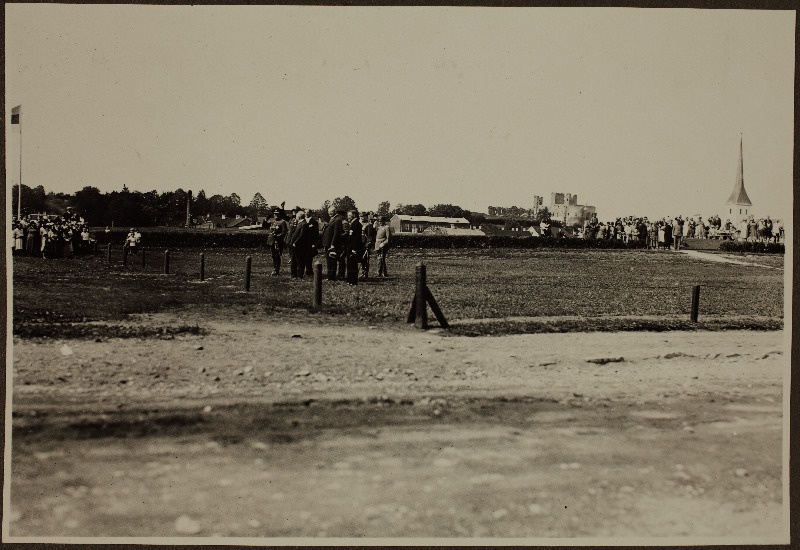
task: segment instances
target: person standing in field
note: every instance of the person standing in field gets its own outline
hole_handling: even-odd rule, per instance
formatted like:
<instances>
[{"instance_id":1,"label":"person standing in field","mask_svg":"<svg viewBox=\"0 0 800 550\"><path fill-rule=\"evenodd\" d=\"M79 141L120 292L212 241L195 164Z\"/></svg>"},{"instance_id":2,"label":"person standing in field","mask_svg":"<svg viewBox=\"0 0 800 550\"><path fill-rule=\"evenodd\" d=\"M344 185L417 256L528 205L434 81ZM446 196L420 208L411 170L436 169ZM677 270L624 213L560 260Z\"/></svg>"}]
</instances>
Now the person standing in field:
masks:
<instances>
[{"instance_id":1,"label":"person standing in field","mask_svg":"<svg viewBox=\"0 0 800 550\"><path fill-rule=\"evenodd\" d=\"M299 209L295 215L295 226L288 239L290 256L290 274L291 278L303 278L306 271L307 258L310 252L308 244L308 226L305 219L305 212Z\"/></svg>"},{"instance_id":2,"label":"person standing in field","mask_svg":"<svg viewBox=\"0 0 800 550\"><path fill-rule=\"evenodd\" d=\"M308 251L307 262L305 268L305 274L313 277L313 260L316 255L320 237L319 222L309 213L307 216L306 223L307 227L306 232L307 253Z\"/></svg>"},{"instance_id":3,"label":"person standing in field","mask_svg":"<svg viewBox=\"0 0 800 550\"><path fill-rule=\"evenodd\" d=\"M672 235L674 247L674 250L680 250L683 234L683 221L679 215L673 220L672 229Z\"/></svg>"},{"instance_id":4,"label":"person standing in field","mask_svg":"<svg viewBox=\"0 0 800 550\"><path fill-rule=\"evenodd\" d=\"M705 239L706 237L706 228L703 221L702 217L698 217L698 219L696 229L696 238L701 239Z\"/></svg>"},{"instance_id":5,"label":"person standing in field","mask_svg":"<svg viewBox=\"0 0 800 550\"><path fill-rule=\"evenodd\" d=\"M28 236L26 240L26 251L28 255L32 257L36 256L40 249L40 242L41 236L38 224L33 220L28 227Z\"/></svg>"},{"instance_id":6,"label":"person standing in field","mask_svg":"<svg viewBox=\"0 0 800 550\"><path fill-rule=\"evenodd\" d=\"M337 278L338 257L342 251L342 244L344 239L343 230L343 218L340 213L336 211L334 207L329 207L330 220L324 228L321 238L321 246L326 257L327 271L327 280L334 282Z\"/></svg>"},{"instance_id":7,"label":"person standing in field","mask_svg":"<svg viewBox=\"0 0 800 550\"><path fill-rule=\"evenodd\" d=\"M347 215L349 226L347 239L346 262L346 278L349 285L356 285L358 281L359 266L363 253L362 230L362 225L359 220L358 212L355 210L349 210Z\"/></svg>"},{"instance_id":8,"label":"person standing in field","mask_svg":"<svg viewBox=\"0 0 800 550\"><path fill-rule=\"evenodd\" d=\"M24 249L23 242L24 232L20 224L15 222L13 225L13 229L12 233L13 237L13 244L12 255L19 255L23 253Z\"/></svg>"},{"instance_id":9,"label":"person standing in field","mask_svg":"<svg viewBox=\"0 0 800 550\"><path fill-rule=\"evenodd\" d=\"M288 230L288 224L283 218L282 212L276 208L274 211L274 219L270 226L270 231L267 242L270 249L273 262L273 271L270 275L277 276L280 274L281 262L281 257Z\"/></svg>"},{"instance_id":10,"label":"person standing in field","mask_svg":"<svg viewBox=\"0 0 800 550\"><path fill-rule=\"evenodd\" d=\"M379 260L378 277L384 278L388 277L386 258L390 244L391 230L387 223L387 218L383 215L380 219L380 226L377 228L375 240L375 251L378 256Z\"/></svg>"},{"instance_id":11,"label":"person standing in field","mask_svg":"<svg viewBox=\"0 0 800 550\"><path fill-rule=\"evenodd\" d=\"M364 213L362 216L362 238L363 248L361 278L365 280L369 278L370 256L373 250L375 241L376 230L373 224L374 220L370 221L368 213Z\"/></svg>"}]
</instances>

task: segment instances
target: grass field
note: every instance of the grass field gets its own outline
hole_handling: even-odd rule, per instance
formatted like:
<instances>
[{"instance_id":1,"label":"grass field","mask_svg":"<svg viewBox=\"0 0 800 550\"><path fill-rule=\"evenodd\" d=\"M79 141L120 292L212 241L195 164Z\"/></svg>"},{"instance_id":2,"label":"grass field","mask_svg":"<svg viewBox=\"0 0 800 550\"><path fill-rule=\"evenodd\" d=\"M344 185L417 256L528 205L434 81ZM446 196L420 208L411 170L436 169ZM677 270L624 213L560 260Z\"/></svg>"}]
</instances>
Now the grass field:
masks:
<instances>
[{"instance_id":1,"label":"grass field","mask_svg":"<svg viewBox=\"0 0 800 550\"><path fill-rule=\"evenodd\" d=\"M328 318L332 315L342 322L404 322L413 294L415 265L422 260L427 266L428 284L449 321L461 321L515 317L584 317L566 324L568 330L596 330L609 316L646 318L652 324L641 328L658 328L660 318L672 320L661 329L686 328L684 321L675 326L675 318L689 318L692 286L701 285L701 318L707 320L738 317L752 320L722 328L781 328L783 315L783 269L707 262L672 253L637 250L458 250L394 251L389 260L390 279L369 281L352 288L342 282L323 285L323 314L310 314L312 283L309 277L298 282L288 277L288 257L284 254L283 276L270 277L272 262L265 250L217 249L206 252L206 281L199 282L199 249L170 250L170 275L163 274L163 250L146 250L147 263L142 269L140 257L130 257L127 268L122 266L120 249L116 250L113 265L108 267L105 256L55 260L14 258L14 333L20 336L76 335L93 321L123 321L131 314L185 310L213 317L235 315ZM252 279L250 292L244 292L245 258L252 255ZM505 326L502 332L514 332L513 327ZM524 331L536 329L530 322ZM615 329L632 329L622 324ZM747 258L760 263L761 257Z\"/></svg>"}]
</instances>

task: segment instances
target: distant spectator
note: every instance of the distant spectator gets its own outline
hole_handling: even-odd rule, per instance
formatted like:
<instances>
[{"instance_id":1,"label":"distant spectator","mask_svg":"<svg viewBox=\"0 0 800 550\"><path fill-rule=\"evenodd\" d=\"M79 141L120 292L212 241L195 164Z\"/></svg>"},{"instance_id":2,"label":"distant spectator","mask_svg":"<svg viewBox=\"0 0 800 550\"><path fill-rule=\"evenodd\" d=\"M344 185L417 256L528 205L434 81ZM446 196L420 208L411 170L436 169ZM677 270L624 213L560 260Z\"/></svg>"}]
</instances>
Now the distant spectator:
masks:
<instances>
[{"instance_id":1,"label":"distant spectator","mask_svg":"<svg viewBox=\"0 0 800 550\"><path fill-rule=\"evenodd\" d=\"M386 260L391 240L391 229L387 224L387 219L385 216L380 218L380 226L377 228L375 242L375 250L378 256L379 260L378 277L384 278L388 277L387 265Z\"/></svg>"},{"instance_id":2,"label":"distant spectator","mask_svg":"<svg viewBox=\"0 0 800 550\"><path fill-rule=\"evenodd\" d=\"M680 250L682 242L683 236L683 227L684 223L681 217L677 216L673 221L672 226L672 238L675 251Z\"/></svg>"},{"instance_id":3,"label":"distant spectator","mask_svg":"<svg viewBox=\"0 0 800 550\"><path fill-rule=\"evenodd\" d=\"M140 239L141 238L137 239L137 231L135 228L131 228L128 233L125 240L123 247L124 247L124 254L138 255L138 248Z\"/></svg>"}]
</instances>

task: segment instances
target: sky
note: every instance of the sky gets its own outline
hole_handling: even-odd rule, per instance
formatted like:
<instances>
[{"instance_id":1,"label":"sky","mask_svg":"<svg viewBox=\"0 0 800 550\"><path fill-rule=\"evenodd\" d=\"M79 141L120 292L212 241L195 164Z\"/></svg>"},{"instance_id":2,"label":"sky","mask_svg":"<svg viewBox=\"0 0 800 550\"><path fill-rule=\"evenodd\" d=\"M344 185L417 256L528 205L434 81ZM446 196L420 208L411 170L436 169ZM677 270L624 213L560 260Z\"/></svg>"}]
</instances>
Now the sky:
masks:
<instances>
[{"instance_id":1,"label":"sky","mask_svg":"<svg viewBox=\"0 0 800 550\"><path fill-rule=\"evenodd\" d=\"M595 205L601 220L632 214L653 217L720 213L734 186L741 138L743 142L745 186L757 215L791 216L792 182L795 11L604 8L520 8L268 6L189 6L5 4L6 192L19 181L20 137L23 184L69 194L91 185L102 190L205 190L207 195L237 193L246 205L258 191L270 202L318 208L324 201L349 194L361 210L374 210L379 203L452 204L483 213L489 205L532 207L534 194L549 200L552 192L576 193L581 204ZM11 108L21 104L21 136L9 126Z\"/></svg>"}]
</instances>

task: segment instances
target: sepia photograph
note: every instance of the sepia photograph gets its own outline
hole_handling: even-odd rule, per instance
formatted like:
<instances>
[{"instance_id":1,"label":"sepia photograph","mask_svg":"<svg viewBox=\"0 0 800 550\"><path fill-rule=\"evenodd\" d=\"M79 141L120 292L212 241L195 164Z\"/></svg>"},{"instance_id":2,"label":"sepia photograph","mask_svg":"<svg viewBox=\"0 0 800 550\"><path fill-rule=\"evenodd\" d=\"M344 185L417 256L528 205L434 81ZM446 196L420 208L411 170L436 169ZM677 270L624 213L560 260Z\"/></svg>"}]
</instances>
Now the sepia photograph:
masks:
<instances>
[{"instance_id":1,"label":"sepia photograph","mask_svg":"<svg viewBox=\"0 0 800 550\"><path fill-rule=\"evenodd\" d=\"M635 545L788 544L796 11L785 10L600 7L62 4L4 4L4 163L7 295L2 531L3 543L302 545Z\"/></svg>"}]
</instances>

